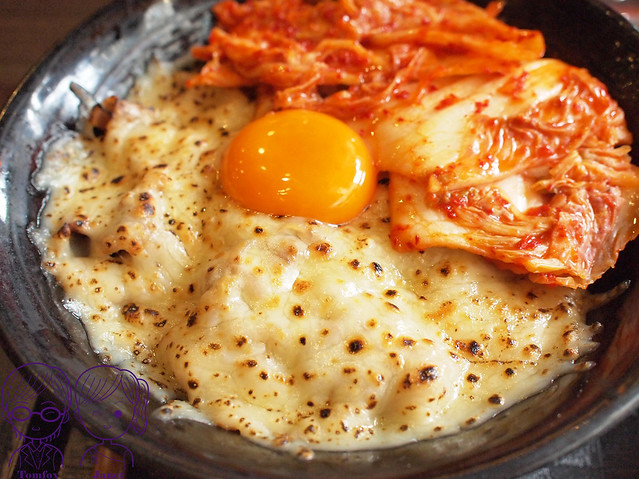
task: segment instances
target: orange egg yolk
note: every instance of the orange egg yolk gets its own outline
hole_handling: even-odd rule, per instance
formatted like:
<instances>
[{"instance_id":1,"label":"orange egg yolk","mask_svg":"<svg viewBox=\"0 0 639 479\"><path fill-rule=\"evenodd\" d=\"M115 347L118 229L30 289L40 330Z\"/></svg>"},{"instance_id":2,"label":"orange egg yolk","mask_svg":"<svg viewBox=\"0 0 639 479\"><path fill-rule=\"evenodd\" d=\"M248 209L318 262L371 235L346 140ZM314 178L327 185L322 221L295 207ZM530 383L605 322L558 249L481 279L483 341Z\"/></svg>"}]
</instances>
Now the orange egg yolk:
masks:
<instances>
[{"instance_id":1,"label":"orange egg yolk","mask_svg":"<svg viewBox=\"0 0 639 479\"><path fill-rule=\"evenodd\" d=\"M244 207L269 214L306 217L333 224L342 224L356 217L370 202L376 186L376 173L368 150L362 138L346 124L328 115L308 110L285 110L268 114L244 127L231 142L223 158L220 174L222 185L226 193Z\"/></svg>"}]
</instances>

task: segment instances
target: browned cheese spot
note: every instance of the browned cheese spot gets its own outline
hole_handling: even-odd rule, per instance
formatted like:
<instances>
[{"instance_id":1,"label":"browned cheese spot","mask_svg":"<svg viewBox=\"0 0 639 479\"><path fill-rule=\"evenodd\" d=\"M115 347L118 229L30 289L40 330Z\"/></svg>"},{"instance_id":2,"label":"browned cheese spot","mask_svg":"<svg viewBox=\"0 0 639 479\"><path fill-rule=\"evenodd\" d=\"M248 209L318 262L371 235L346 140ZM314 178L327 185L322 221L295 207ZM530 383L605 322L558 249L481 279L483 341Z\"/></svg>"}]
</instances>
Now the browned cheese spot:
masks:
<instances>
[{"instance_id":1,"label":"browned cheese spot","mask_svg":"<svg viewBox=\"0 0 639 479\"><path fill-rule=\"evenodd\" d=\"M297 279L293 285L293 289L296 293L300 294L303 293L308 290L311 286L311 281L301 280Z\"/></svg>"},{"instance_id":2,"label":"browned cheese spot","mask_svg":"<svg viewBox=\"0 0 639 479\"><path fill-rule=\"evenodd\" d=\"M331 409L329 408L324 408L320 410L320 417L323 418L328 418L331 414Z\"/></svg>"},{"instance_id":3,"label":"browned cheese spot","mask_svg":"<svg viewBox=\"0 0 639 479\"><path fill-rule=\"evenodd\" d=\"M381 277L383 274L383 268L380 264L376 262L372 262L370 265L370 266L374 273L377 277Z\"/></svg>"},{"instance_id":4,"label":"browned cheese spot","mask_svg":"<svg viewBox=\"0 0 639 479\"><path fill-rule=\"evenodd\" d=\"M131 323L136 322L141 324L141 316L139 308L135 303L127 303L122 308L122 313L127 321Z\"/></svg>"},{"instance_id":5,"label":"browned cheese spot","mask_svg":"<svg viewBox=\"0 0 639 479\"><path fill-rule=\"evenodd\" d=\"M313 249L318 253L323 256L327 257L333 252L333 248L332 247L329 243L325 242L321 242L314 245L313 244Z\"/></svg>"},{"instance_id":6,"label":"browned cheese spot","mask_svg":"<svg viewBox=\"0 0 639 479\"><path fill-rule=\"evenodd\" d=\"M466 378L468 382L475 383L476 383L479 381L479 377L476 375L472 373L469 373Z\"/></svg>"},{"instance_id":7,"label":"browned cheese spot","mask_svg":"<svg viewBox=\"0 0 639 479\"><path fill-rule=\"evenodd\" d=\"M349 353L354 354L356 354L362 351L364 347L364 341L360 339L352 339L348 344L348 349Z\"/></svg>"},{"instance_id":8,"label":"browned cheese spot","mask_svg":"<svg viewBox=\"0 0 639 479\"><path fill-rule=\"evenodd\" d=\"M449 263L445 263L440 269L440 272L442 276L447 277L451 272L451 267Z\"/></svg>"}]
</instances>

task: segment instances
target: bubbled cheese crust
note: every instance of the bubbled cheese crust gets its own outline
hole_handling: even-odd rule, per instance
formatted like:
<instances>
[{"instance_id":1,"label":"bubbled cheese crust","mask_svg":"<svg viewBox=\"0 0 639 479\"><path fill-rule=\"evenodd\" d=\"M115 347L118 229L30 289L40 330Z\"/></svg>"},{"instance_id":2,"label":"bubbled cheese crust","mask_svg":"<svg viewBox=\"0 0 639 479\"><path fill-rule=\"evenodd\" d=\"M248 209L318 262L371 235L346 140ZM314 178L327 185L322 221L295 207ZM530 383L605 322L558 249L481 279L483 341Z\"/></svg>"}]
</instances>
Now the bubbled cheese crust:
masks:
<instances>
[{"instance_id":1,"label":"bubbled cheese crust","mask_svg":"<svg viewBox=\"0 0 639 479\"><path fill-rule=\"evenodd\" d=\"M140 81L127 101L120 100L103 140L75 138L61 142L51 150L35 182L50 195L34 237L43 251L43 263L65 289L68 305L82 317L93 347L109 361L132 369L152 382L157 395L174 405L184 400L215 424L272 446L294 445L312 449L344 450L392 446L456 431L479 422L548 386L555 377L577 369L574 361L594 348L591 328L585 325L584 292L534 284L468 253L436 247L425 252L396 252L390 244L386 181L381 178L374 202L359 218L339 227L299 218L276 217L244 210L224 195L216 172L226 143L253 116L253 106L238 90L182 89L184 75L159 68Z\"/></svg>"}]
</instances>

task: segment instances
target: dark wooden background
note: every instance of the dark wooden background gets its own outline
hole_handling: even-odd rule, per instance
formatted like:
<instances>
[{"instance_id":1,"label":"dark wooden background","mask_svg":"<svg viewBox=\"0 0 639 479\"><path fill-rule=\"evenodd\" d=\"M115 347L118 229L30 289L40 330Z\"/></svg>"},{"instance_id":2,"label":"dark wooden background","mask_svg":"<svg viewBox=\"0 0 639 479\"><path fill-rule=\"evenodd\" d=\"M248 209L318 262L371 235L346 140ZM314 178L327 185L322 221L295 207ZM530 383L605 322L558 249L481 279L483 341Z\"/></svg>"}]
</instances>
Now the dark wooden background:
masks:
<instances>
[{"instance_id":1,"label":"dark wooden background","mask_svg":"<svg viewBox=\"0 0 639 479\"><path fill-rule=\"evenodd\" d=\"M95 12L110 3L110 0L0 0L0 103L4 104L11 93L30 69L34 65L72 30L78 26Z\"/></svg>"},{"instance_id":2,"label":"dark wooden background","mask_svg":"<svg viewBox=\"0 0 639 479\"><path fill-rule=\"evenodd\" d=\"M108 4L111 0L0 0L0 104L5 104L14 89L33 66L70 32L98 10ZM555 462L521 478L526 479L621 479L639 478L639 414L635 413L614 429ZM79 466L79 460L83 451L93 443L91 438L71 426L60 439L64 446L66 465L57 477L64 479L87 478L93 475L92 469ZM16 478L7 467L8 456L18 447L17 439L8 423L0 419L0 478ZM639 22L639 0L628 0L622 1L608 0L633 21ZM14 367L0 349L0 383ZM131 470L127 475L131 478L153 477L143 471Z\"/></svg>"}]
</instances>

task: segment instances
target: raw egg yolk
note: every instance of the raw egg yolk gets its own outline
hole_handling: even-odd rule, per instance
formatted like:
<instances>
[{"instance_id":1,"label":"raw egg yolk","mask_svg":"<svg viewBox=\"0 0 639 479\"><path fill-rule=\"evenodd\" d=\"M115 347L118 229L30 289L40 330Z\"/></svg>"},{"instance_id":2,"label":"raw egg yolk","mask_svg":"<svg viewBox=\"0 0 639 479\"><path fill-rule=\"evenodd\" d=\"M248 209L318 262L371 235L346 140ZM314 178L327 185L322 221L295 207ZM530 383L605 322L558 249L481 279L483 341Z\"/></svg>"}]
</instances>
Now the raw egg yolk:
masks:
<instances>
[{"instance_id":1,"label":"raw egg yolk","mask_svg":"<svg viewBox=\"0 0 639 479\"><path fill-rule=\"evenodd\" d=\"M269 214L306 217L333 224L341 224L353 219L369 204L377 182L375 169L368 150L362 138L345 123L329 115L307 110L284 110L267 114L244 127L231 142L222 160L220 175L222 185L226 193L244 207Z\"/></svg>"}]
</instances>

